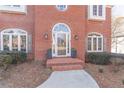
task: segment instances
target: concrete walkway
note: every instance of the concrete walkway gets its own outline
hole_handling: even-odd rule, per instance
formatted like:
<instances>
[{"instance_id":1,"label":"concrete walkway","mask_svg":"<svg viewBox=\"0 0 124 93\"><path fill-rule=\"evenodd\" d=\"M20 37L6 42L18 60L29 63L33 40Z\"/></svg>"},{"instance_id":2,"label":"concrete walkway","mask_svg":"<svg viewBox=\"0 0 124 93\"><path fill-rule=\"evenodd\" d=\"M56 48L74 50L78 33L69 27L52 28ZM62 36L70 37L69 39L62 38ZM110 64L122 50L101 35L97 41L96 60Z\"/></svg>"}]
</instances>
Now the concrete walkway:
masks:
<instances>
[{"instance_id":1,"label":"concrete walkway","mask_svg":"<svg viewBox=\"0 0 124 93\"><path fill-rule=\"evenodd\" d=\"M39 86L37 87L40 88L99 88L98 84L96 82L88 73L83 70L73 70L69 71L54 71L48 79L49 80L47 80L42 84Z\"/></svg>"}]
</instances>

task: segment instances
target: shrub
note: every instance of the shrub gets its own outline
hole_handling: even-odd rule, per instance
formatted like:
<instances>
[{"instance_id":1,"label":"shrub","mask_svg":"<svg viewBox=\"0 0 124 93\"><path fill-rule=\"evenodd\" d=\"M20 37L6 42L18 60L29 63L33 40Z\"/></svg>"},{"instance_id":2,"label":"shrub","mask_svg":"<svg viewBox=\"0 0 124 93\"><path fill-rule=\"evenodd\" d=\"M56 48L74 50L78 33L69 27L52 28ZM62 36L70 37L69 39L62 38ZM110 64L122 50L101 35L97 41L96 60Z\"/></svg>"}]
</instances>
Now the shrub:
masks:
<instances>
[{"instance_id":1,"label":"shrub","mask_svg":"<svg viewBox=\"0 0 124 93\"><path fill-rule=\"evenodd\" d=\"M12 58L12 64L17 64L18 62L18 54L16 53L9 53L9 54Z\"/></svg>"},{"instance_id":2,"label":"shrub","mask_svg":"<svg viewBox=\"0 0 124 93\"><path fill-rule=\"evenodd\" d=\"M27 60L27 53L23 52L12 52L11 54L10 52L11 58L12 56L13 62L12 63L14 64L21 63Z\"/></svg>"},{"instance_id":3,"label":"shrub","mask_svg":"<svg viewBox=\"0 0 124 93\"><path fill-rule=\"evenodd\" d=\"M122 65L124 65L124 54L115 53L111 53L111 56L110 60L112 64L117 66Z\"/></svg>"},{"instance_id":4,"label":"shrub","mask_svg":"<svg viewBox=\"0 0 124 93\"><path fill-rule=\"evenodd\" d=\"M18 52L18 60L19 62L23 62L27 60L27 53L23 52Z\"/></svg>"},{"instance_id":5,"label":"shrub","mask_svg":"<svg viewBox=\"0 0 124 93\"><path fill-rule=\"evenodd\" d=\"M11 51L13 52L9 51L4 51L0 53L2 54L0 55L10 55L12 59L12 63L11 61L12 64L17 64L19 61L19 63L23 62L27 60L27 53L23 52L18 52L14 51L16 52Z\"/></svg>"},{"instance_id":6,"label":"shrub","mask_svg":"<svg viewBox=\"0 0 124 93\"><path fill-rule=\"evenodd\" d=\"M12 57L9 55L0 55L0 65L5 67L3 68L6 70L8 66L8 65L12 63Z\"/></svg>"},{"instance_id":7,"label":"shrub","mask_svg":"<svg viewBox=\"0 0 124 93\"><path fill-rule=\"evenodd\" d=\"M94 52L90 53L87 53L86 56L86 60L89 62L94 64L105 65L110 63L109 58L110 60L110 54L106 52Z\"/></svg>"}]
</instances>

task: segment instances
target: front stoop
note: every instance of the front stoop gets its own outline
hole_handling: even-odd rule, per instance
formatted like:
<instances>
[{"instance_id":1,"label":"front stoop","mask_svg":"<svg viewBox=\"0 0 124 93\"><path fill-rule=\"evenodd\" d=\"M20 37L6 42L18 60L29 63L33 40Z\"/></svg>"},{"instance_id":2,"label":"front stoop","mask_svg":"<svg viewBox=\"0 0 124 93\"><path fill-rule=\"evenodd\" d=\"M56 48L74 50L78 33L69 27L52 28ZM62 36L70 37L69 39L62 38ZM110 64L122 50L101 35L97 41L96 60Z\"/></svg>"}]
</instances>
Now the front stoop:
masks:
<instances>
[{"instance_id":1,"label":"front stoop","mask_svg":"<svg viewBox=\"0 0 124 93\"><path fill-rule=\"evenodd\" d=\"M60 71L71 70L78 70L83 69L84 63L85 62L81 60L76 58L54 58L52 59L48 59L47 62L47 67L52 68L52 70L56 71Z\"/></svg>"}]
</instances>

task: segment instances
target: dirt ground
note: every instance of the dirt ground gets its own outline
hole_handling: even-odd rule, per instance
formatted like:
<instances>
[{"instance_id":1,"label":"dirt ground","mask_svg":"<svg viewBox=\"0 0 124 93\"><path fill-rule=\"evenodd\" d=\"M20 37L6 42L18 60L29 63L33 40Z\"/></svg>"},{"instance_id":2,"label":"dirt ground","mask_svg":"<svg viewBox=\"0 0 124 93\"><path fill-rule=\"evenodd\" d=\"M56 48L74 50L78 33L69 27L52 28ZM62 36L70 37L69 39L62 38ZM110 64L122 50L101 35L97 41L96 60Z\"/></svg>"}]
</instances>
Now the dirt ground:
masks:
<instances>
[{"instance_id":1,"label":"dirt ground","mask_svg":"<svg viewBox=\"0 0 124 93\"><path fill-rule=\"evenodd\" d=\"M2 71L0 68L0 87L3 88L7 87L12 88L33 88L38 86L44 82L50 75L52 71L44 66L41 62L27 62L25 63L24 63L16 65L12 65L6 70L8 71ZM116 67L111 64L109 65L98 65L87 63L86 62L84 70L85 69L97 82L98 84L101 88L123 88L124 86L123 81L124 83L124 65L123 65ZM101 69L104 71L102 73L98 70Z\"/></svg>"},{"instance_id":2,"label":"dirt ground","mask_svg":"<svg viewBox=\"0 0 124 93\"><path fill-rule=\"evenodd\" d=\"M123 85L124 81L124 65L116 66L111 65L113 64L105 65L97 65L89 63L86 63L85 68L86 71L91 74L92 77L97 81L98 85L102 88L122 88L124 87L124 83ZM102 69L103 72L100 72L102 71L98 69Z\"/></svg>"},{"instance_id":3,"label":"dirt ground","mask_svg":"<svg viewBox=\"0 0 124 93\"><path fill-rule=\"evenodd\" d=\"M50 75L52 71L44 66L41 62L24 62L26 63L22 63L17 65L12 65L6 70L8 71L4 71L0 70L0 87L2 88L6 87L13 88L33 88L38 86L44 82Z\"/></svg>"}]
</instances>

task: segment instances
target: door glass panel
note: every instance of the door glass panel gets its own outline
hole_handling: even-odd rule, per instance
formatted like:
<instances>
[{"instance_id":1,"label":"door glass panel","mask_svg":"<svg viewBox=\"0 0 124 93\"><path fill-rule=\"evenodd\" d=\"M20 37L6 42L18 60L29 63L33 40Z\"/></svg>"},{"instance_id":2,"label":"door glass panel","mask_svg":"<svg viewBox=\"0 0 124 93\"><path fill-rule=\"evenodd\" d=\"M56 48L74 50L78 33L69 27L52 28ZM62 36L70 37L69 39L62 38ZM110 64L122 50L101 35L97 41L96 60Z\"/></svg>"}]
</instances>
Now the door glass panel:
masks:
<instances>
[{"instance_id":1,"label":"door glass panel","mask_svg":"<svg viewBox=\"0 0 124 93\"><path fill-rule=\"evenodd\" d=\"M9 35L3 35L3 50L8 51L9 51Z\"/></svg>"},{"instance_id":2,"label":"door glass panel","mask_svg":"<svg viewBox=\"0 0 124 93\"><path fill-rule=\"evenodd\" d=\"M26 52L26 36L20 36L20 43L21 51L22 51Z\"/></svg>"},{"instance_id":3,"label":"door glass panel","mask_svg":"<svg viewBox=\"0 0 124 93\"><path fill-rule=\"evenodd\" d=\"M58 55L66 55L66 34L64 33L58 33L57 36L57 41L58 51Z\"/></svg>"},{"instance_id":4,"label":"door glass panel","mask_svg":"<svg viewBox=\"0 0 124 93\"><path fill-rule=\"evenodd\" d=\"M69 41L70 43L69 38L69 34L67 34L67 39L68 37L67 42L68 46L67 47L67 53L69 53Z\"/></svg>"},{"instance_id":5,"label":"door glass panel","mask_svg":"<svg viewBox=\"0 0 124 93\"><path fill-rule=\"evenodd\" d=\"M14 51L18 51L18 36L16 35L12 35L12 50Z\"/></svg>"},{"instance_id":6,"label":"door glass panel","mask_svg":"<svg viewBox=\"0 0 124 93\"><path fill-rule=\"evenodd\" d=\"M53 54L55 54L55 34L53 34Z\"/></svg>"}]
</instances>

